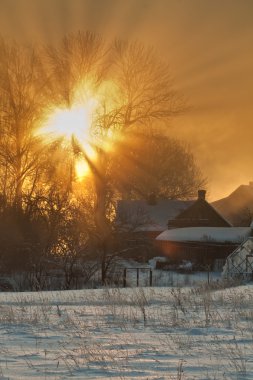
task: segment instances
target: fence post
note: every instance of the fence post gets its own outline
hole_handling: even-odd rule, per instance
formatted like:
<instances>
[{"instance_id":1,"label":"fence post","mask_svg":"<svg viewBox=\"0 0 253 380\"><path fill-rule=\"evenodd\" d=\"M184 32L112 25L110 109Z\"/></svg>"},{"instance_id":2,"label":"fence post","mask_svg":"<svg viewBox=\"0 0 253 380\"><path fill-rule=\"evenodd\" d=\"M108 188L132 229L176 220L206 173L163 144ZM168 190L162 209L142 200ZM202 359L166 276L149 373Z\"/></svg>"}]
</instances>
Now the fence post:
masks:
<instances>
[{"instance_id":1,"label":"fence post","mask_svg":"<svg viewBox=\"0 0 253 380\"><path fill-rule=\"evenodd\" d=\"M128 269L124 268L123 277L123 286L125 289L126 285L126 276L127 270Z\"/></svg>"},{"instance_id":2,"label":"fence post","mask_svg":"<svg viewBox=\"0 0 253 380\"><path fill-rule=\"evenodd\" d=\"M211 269L209 264L208 266L207 264L207 276L208 286L210 283L210 269Z\"/></svg>"},{"instance_id":3,"label":"fence post","mask_svg":"<svg viewBox=\"0 0 253 380\"><path fill-rule=\"evenodd\" d=\"M152 277L152 271L150 268L150 287L152 287L152 281L153 277L152 279L153 275Z\"/></svg>"}]
</instances>

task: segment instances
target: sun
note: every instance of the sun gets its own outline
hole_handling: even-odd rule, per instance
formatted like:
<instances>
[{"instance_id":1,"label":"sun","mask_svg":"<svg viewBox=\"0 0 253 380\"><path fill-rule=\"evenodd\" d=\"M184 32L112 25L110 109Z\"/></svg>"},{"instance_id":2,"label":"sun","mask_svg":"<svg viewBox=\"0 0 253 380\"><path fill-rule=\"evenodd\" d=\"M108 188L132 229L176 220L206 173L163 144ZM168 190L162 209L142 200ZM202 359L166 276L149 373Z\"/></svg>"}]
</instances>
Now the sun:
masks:
<instances>
[{"instance_id":1,"label":"sun","mask_svg":"<svg viewBox=\"0 0 253 380\"><path fill-rule=\"evenodd\" d=\"M82 181L84 178L89 172L89 166L87 162L84 158L79 158L75 160L75 170L76 178L78 181Z\"/></svg>"},{"instance_id":2,"label":"sun","mask_svg":"<svg viewBox=\"0 0 253 380\"><path fill-rule=\"evenodd\" d=\"M91 99L83 105L77 105L70 108L56 108L48 117L44 127L43 128L43 132L64 137L65 138L71 140L73 135L84 148L88 148L90 137L90 130L92 122L92 116L95 108L96 102L94 99Z\"/></svg>"},{"instance_id":3,"label":"sun","mask_svg":"<svg viewBox=\"0 0 253 380\"><path fill-rule=\"evenodd\" d=\"M91 144L91 138L90 133L92 122L93 114L97 105L96 99L91 98L81 105L75 105L70 108L57 108L52 112L50 113L44 126L40 129L40 133L46 134L52 138L58 137L62 137L70 143L73 137L82 148L86 155L91 159L95 159L95 152ZM89 171L89 167L85 159L80 157L75 162L76 179L81 180Z\"/></svg>"}]
</instances>

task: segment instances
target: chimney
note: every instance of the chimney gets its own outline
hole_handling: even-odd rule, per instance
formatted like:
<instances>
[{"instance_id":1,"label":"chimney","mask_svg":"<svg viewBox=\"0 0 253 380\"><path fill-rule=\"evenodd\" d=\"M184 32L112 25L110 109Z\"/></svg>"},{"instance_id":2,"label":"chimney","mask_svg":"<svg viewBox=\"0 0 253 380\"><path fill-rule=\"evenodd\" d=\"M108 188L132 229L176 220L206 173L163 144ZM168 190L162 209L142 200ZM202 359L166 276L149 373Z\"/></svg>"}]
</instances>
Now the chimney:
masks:
<instances>
[{"instance_id":1,"label":"chimney","mask_svg":"<svg viewBox=\"0 0 253 380\"><path fill-rule=\"evenodd\" d=\"M198 190L198 199L200 199L205 200L206 190Z\"/></svg>"}]
</instances>

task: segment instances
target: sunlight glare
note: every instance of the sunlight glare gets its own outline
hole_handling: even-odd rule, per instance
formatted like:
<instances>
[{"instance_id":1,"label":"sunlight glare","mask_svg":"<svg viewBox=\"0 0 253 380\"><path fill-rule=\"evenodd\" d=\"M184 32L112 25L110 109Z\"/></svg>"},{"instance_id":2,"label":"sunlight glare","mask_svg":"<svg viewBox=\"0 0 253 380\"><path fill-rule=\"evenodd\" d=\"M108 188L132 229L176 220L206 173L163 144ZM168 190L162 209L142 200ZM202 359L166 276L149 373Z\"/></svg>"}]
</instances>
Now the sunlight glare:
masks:
<instances>
[{"instance_id":1,"label":"sunlight glare","mask_svg":"<svg viewBox=\"0 0 253 380\"><path fill-rule=\"evenodd\" d=\"M89 166L87 162L82 158L77 158L75 162L75 171L76 177L78 181L82 181L84 178L89 172Z\"/></svg>"},{"instance_id":2,"label":"sunlight glare","mask_svg":"<svg viewBox=\"0 0 253 380\"><path fill-rule=\"evenodd\" d=\"M95 159L95 152L90 143L90 130L92 122L92 116L97 104L96 99L91 98L83 105L76 105L68 109L58 108L48 117L46 125L42 128L40 132L47 134L51 137L64 137L69 143L73 136L82 148L87 156L91 159ZM75 168L77 179L81 179L88 173L89 169L88 165L83 158L76 159Z\"/></svg>"},{"instance_id":3,"label":"sunlight glare","mask_svg":"<svg viewBox=\"0 0 253 380\"><path fill-rule=\"evenodd\" d=\"M85 148L89 137L89 133L92 121L92 113L94 110L95 105L95 101L92 99L86 103L85 106L74 106L69 109L62 109L60 108L56 109L48 120L47 126L45 128L45 132L59 135L65 137L70 140L73 134L81 145L85 140L84 146Z\"/></svg>"}]
</instances>

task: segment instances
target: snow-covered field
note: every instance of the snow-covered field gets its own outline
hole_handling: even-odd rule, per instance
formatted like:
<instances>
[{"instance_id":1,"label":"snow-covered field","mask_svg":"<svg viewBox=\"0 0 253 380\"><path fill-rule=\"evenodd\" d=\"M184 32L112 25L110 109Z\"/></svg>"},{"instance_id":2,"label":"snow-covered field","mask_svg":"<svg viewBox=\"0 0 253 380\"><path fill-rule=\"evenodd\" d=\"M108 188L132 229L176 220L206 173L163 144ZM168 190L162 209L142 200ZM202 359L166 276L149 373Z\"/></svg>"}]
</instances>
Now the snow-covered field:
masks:
<instances>
[{"instance_id":1,"label":"snow-covered field","mask_svg":"<svg viewBox=\"0 0 253 380\"><path fill-rule=\"evenodd\" d=\"M214 290L203 286L193 288L151 288L105 289L53 292L23 293L0 293L0 379L154 379L253 379L253 287L249 286Z\"/></svg>"}]
</instances>

